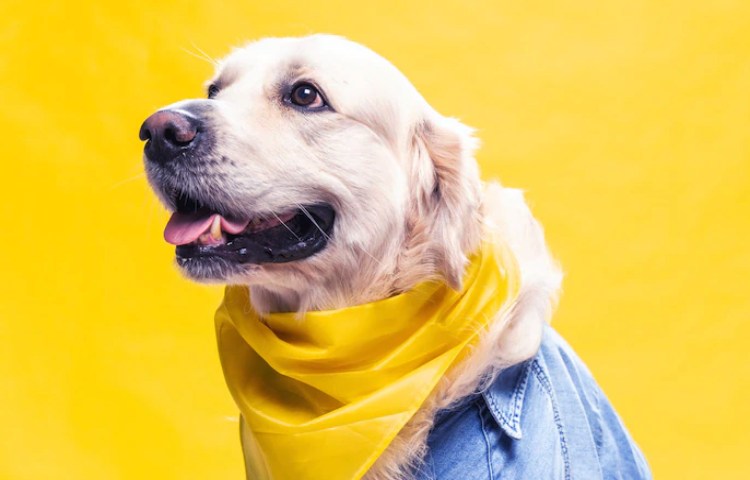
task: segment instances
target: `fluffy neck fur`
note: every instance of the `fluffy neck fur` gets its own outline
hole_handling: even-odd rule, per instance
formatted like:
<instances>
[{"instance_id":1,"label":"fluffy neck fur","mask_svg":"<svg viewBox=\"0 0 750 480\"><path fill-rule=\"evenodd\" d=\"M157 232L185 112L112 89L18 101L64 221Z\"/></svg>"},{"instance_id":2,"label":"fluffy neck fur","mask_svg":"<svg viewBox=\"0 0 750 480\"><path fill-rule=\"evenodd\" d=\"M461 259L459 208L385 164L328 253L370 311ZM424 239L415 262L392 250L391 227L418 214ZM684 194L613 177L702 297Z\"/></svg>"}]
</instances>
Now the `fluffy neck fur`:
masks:
<instances>
[{"instance_id":1,"label":"fluffy neck fur","mask_svg":"<svg viewBox=\"0 0 750 480\"><path fill-rule=\"evenodd\" d=\"M297 271L297 281L291 280L285 285L250 285L253 307L260 312L284 312L295 311L301 314L309 310L337 309L380 300L409 290L419 283L429 280L440 279L450 283L445 271L442 249L436 247L430 221L411 214L403 238L396 244L383 249L400 253L396 255L386 255L379 259L366 254L357 257L356 262L350 262L352 272L336 272L333 278L320 277L309 271ZM454 274L450 278L462 276L465 257L479 248L481 224L478 208L476 213L469 216L467 222L472 222L463 229L464 237L461 243L466 247L460 273Z\"/></svg>"}]
</instances>

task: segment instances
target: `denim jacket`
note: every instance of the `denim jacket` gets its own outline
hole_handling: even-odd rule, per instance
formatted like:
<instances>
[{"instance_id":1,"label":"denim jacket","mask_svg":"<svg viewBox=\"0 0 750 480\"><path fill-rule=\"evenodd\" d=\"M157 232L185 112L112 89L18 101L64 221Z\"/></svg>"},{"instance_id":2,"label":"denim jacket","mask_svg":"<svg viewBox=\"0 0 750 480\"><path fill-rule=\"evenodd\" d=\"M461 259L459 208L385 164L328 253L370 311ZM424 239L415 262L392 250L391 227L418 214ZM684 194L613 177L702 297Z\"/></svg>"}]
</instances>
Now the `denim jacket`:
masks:
<instances>
[{"instance_id":1,"label":"denim jacket","mask_svg":"<svg viewBox=\"0 0 750 480\"><path fill-rule=\"evenodd\" d=\"M652 479L646 460L587 368L562 338L551 327L546 327L540 349L532 359L504 370L489 388L483 392L466 398L450 409L439 413L428 439L428 451L425 461L415 477L419 480L571 479L576 480L614 479Z\"/></svg>"}]
</instances>

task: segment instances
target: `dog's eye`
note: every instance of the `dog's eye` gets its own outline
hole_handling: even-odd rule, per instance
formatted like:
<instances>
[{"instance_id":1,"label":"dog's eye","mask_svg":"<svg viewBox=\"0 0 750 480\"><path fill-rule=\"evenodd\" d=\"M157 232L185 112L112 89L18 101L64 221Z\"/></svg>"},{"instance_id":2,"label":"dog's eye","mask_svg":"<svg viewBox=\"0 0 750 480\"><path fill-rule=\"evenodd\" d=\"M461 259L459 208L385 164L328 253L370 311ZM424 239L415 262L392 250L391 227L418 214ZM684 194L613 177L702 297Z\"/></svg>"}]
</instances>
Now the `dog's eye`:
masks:
<instances>
[{"instance_id":1,"label":"dog's eye","mask_svg":"<svg viewBox=\"0 0 750 480\"><path fill-rule=\"evenodd\" d=\"M216 84L210 84L207 90L207 95L208 99L212 99L213 98L218 94L220 89L219 88Z\"/></svg>"},{"instance_id":2,"label":"dog's eye","mask_svg":"<svg viewBox=\"0 0 750 480\"><path fill-rule=\"evenodd\" d=\"M295 86L294 86L290 94L289 100L295 105L308 108L316 108L325 106L325 103L321 95L315 87L308 83L301 83Z\"/></svg>"}]
</instances>

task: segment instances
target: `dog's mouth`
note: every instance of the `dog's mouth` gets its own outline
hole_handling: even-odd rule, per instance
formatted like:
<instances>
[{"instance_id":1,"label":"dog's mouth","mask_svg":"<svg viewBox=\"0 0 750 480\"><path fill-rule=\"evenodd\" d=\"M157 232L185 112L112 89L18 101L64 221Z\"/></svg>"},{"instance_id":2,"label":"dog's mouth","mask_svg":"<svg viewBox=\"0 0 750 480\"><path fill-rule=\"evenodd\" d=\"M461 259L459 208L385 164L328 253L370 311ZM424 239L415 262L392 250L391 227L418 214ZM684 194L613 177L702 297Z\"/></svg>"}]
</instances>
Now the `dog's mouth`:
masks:
<instances>
[{"instance_id":1,"label":"dog's mouth","mask_svg":"<svg viewBox=\"0 0 750 480\"><path fill-rule=\"evenodd\" d=\"M181 267L194 263L218 262L240 264L283 263L307 258L322 250L330 239L335 217L335 210L329 204L319 204L299 206L283 211L249 217L221 214L217 209L182 194L176 201L176 208L165 228L164 235L166 241L176 246L176 258Z\"/></svg>"}]
</instances>

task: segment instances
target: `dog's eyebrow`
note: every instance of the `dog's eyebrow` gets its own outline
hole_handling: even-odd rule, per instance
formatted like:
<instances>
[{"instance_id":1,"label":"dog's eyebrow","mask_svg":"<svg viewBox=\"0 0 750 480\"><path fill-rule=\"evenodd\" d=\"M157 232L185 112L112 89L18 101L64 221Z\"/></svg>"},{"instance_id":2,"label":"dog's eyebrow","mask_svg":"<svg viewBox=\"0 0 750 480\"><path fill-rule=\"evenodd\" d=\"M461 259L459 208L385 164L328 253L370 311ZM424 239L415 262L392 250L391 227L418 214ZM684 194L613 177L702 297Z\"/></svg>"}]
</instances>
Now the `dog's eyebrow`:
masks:
<instances>
[{"instance_id":1,"label":"dog's eyebrow","mask_svg":"<svg viewBox=\"0 0 750 480\"><path fill-rule=\"evenodd\" d=\"M292 61L287 64L285 68L280 69L281 73L277 78L275 85L278 87L288 86L300 77L309 72L309 69L304 66L300 61Z\"/></svg>"},{"instance_id":2,"label":"dog's eyebrow","mask_svg":"<svg viewBox=\"0 0 750 480\"><path fill-rule=\"evenodd\" d=\"M226 88L230 85L236 81L239 75L239 70L231 65L225 65L217 76L205 84L206 91L212 85L216 86L220 90Z\"/></svg>"},{"instance_id":3,"label":"dog's eyebrow","mask_svg":"<svg viewBox=\"0 0 750 480\"><path fill-rule=\"evenodd\" d=\"M285 69L288 72L297 72L303 70L305 70L305 67L302 62L295 60L291 60Z\"/></svg>"},{"instance_id":4,"label":"dog's eyebrow","mask_svg":"<svg viewBox=\"0 0 750 480\"><path fill-rule=\"evenodd\" d=\"M269 97L274 97L280 92L285 92L294 84L301 80L308 81L312 83L316 83L311 75L313 70L299 61L293 60L286 64L286 66L279 69L280 73L273 82L269 84L270 88L268 92Z\"/></svg>"}]
</instances>

